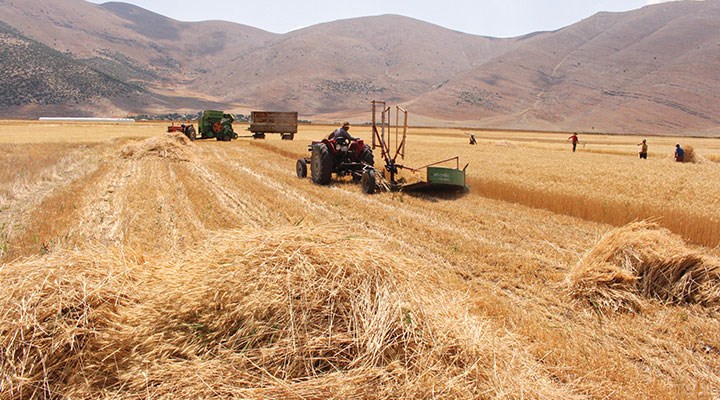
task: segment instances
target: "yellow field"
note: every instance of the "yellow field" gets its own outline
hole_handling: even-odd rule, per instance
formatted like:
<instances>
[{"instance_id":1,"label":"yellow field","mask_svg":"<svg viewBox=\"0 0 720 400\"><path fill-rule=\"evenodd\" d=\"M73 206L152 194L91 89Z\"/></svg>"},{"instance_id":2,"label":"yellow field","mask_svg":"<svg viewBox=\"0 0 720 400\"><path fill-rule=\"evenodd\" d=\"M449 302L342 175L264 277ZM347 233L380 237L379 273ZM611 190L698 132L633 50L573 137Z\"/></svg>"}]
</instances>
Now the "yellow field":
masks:
<instances>
[{"instance_id":1,"label":"yellow field","mask_svg":"<svg viewBox=\"0 0 720 400\"><path fill-rule=\"evenodd\" d=\"M720 396L720 294L720 263L720 139L648 137L649 160L637 159L638 137L583 135L577 153L571 153L567 134L554 134L411 128L404 164L417 166L458 155L467 168L470 192L458 195L365 194L348 180L322 187L295 176L295 159L308 155L307 144L336 128L329 126L302 126L294 141L239 139L229 143L202 140L187 145L161 136L166 124L66 124L0 121L0 240L0 368L0 399L64 396L75 398L351 398L716 398ZM583 259L607 233L636 220L651 220L668 230L651 230L662 237L628 258L667 254L672 265L691 259L702 259L705 297L690 304L667 296L641 297L627 310L606 308L592 297L578 296L578 269L593 264ZM692 147L699 162L682 164L671 161L675 142ZM369 127L353 127L351 133L370 141ZM467 145L469 131L478 138L478 146ZM142 140L160 140L160 150Z\"/></svg>"}]
</instances>

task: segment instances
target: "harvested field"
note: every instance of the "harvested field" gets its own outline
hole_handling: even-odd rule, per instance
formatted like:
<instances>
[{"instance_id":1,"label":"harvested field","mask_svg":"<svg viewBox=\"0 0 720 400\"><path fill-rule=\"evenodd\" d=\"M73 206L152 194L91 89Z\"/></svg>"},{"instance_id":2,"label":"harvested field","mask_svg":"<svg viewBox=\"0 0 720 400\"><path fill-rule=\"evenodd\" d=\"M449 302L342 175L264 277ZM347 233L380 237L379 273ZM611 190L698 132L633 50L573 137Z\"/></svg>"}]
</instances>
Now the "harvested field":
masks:
<instances>
[{"instance_id":1,"label":"harvested field","mask_svg":"<svg viewBox=\"0 0 720 400\"><path fill-rule=\"evenodd\" d=\"M720 396L720 335L718 288L720 166L713 161L677 164L670 159L676 138L649 138L650 160L637 160L635 137L591 136L572 154L563 134L475 132L480 146L468 146L463 130L411 129L406 164L419 165L456 155L470 164L471 192L453 196L382 193L368 197L348 180L321 187L295 177L295 159L307 155L307 144L334 127L303 126L293 142L280 139L188 142L164 133L165 124L99 125L0 122L0 156L18 172L3 171L0 195L0 399L61 398L639 398L716 398ZM720 144L711 139L690 139L695 154L711 160L720 156ZM353 133L369 140L368 128L353 127Z\"/></svg>"}]
</instances>

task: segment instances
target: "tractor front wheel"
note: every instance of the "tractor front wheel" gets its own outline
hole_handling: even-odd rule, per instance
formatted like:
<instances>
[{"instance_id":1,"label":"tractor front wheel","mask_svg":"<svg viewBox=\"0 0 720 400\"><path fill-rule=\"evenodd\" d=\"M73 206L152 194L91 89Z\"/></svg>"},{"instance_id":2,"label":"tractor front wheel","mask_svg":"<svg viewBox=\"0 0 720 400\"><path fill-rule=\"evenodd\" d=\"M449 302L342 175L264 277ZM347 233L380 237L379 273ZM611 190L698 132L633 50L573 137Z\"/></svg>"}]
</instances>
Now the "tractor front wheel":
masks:
<instances>
[{"instance_id":1,"label":"tractor front wheel","mask_svg":"<svg viewBox=\"0 0 720 400\"><path fill-rule=\"evenodd\" d=\"M307 177L307 162L303 159L299 159L296 164L296 171L298 178L303 178Z\"/></svg>"},{"instance_id":2,"label":"tractor front wheel","mask_svg":"<svg viewBox=\"0 0 720 400\"><path fill-rule=\"evenodd\" d=\"M311 175L314 183L322 185L326 185L330 182L333 166L333 157L325 143L319 143L314 145L313 144L311 158Z\"/></svg>"},{"instance_id":3,"label":"tractor front wheel","mask_svg":"<svg viewBox=\"0 0 720 400\"><path fill-rule=\"evenodd\" d=\"M374 194L376 191L376 173L374 169L367 169L362 173L361 181L362 191L367 194Z\"/></svg>"}]
</instances>

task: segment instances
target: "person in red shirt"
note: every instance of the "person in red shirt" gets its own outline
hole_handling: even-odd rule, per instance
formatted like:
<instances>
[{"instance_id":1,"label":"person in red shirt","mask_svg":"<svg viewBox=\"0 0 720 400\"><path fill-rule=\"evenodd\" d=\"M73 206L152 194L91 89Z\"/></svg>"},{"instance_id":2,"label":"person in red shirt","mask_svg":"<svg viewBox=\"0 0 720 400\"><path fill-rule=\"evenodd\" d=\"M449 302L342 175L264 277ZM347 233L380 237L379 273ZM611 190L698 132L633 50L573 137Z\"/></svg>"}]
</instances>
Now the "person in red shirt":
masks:
<instances>
[{"instance_id":1,"label":"person in red shirt","mask_svg":"<svg viewBox=\"0 0 720 400\"><path fill-rule=\"evenodd\" d=\"M576 150L577 145L579 141L579 139L576 133L572 133L574 134L567 139L572 141L572 151L575 152Z\"/></svg>"}]
</instances>

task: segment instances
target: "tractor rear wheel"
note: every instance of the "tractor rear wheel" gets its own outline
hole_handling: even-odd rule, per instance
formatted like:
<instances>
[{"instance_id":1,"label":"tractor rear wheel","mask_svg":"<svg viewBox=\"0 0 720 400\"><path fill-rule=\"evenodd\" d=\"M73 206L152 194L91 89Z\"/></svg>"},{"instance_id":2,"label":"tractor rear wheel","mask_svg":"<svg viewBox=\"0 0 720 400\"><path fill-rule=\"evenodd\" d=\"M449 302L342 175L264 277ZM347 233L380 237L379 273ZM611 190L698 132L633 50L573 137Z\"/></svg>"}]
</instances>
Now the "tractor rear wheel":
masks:
<instances>
[{"instance_id":1,"label":"tractor rear wheel","mask_svg":"<svg viewBox=\"0 0 720 400\"><path fill-rule=\"evenodd\" d=\"M371 166L374 166L374 158L371 147L369 145L365 145L363 149L360 154L360 161L361 161Z\"/></svg>"},{"instance_id":2,"label":"tractor rear wheel","mask_svg":"<svg viewBox=\"0 0 720 400\"><path fill-rule=\"evenodd\" d=\"M363 172L361 179L361 183L362 191L367 194L374 194L376 191L376 173L374 169L368 169Z\"/></svg>"},{"instance_id":3,"label":"tractor rear wheel","mask_svg":"<svg viewBox=\"0 0 720 400\"><path fill-rule=\"evenodd\" d=\"M299 159L296 164L296 171L297 175L299 178L303 178L307 177L307 162L303 159Z\"/></svg>"},{"instance_id":4,"label":"tractor rear wheel","mask_svg":"<svg viewBox=\"0 0 720 400\"><path fill-rule=\"evenodd\" d=\"M222 141L228 142L232 140L231 139L230 135L226 135L228 134L222 136Z\"/></svg>"},{"instance_id":5,"label":"tractor rear wheel","mask_svg":"<svg viewBox=\"0 0 720 400\"><path fill-rule=\"evenodd\" d=\"M311 176L314 183L322 185L326 185L330 182L333 166L333 159L329 149L325 143L320 143L313 145L311 159Z\"/></svg>"}]
</instances>

